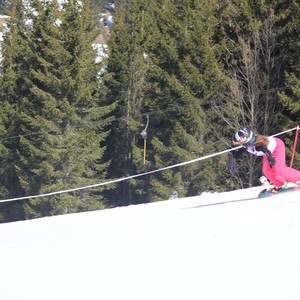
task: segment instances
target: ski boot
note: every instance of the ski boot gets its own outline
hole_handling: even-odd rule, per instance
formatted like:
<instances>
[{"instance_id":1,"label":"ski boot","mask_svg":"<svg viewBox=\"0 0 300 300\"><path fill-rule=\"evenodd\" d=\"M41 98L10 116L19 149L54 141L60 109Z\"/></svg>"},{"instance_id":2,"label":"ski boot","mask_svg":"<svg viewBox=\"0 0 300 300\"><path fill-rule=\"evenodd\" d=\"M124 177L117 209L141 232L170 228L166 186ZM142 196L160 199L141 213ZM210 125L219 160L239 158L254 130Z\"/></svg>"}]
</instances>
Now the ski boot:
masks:
<instances>
[{"instance_id":1,"label":"ski boot","mask_svg":"<svg viewBox=\"0 0 300 300\"><path fill-rule=\"evenodd\" d=\"M287 184L287 180L286 182L285 180L283 185L279 187L274 185L274 187L270 189L271 192L277 194L275 193L279 193L286 190L288 188Z\"/></svg>"},{"instance_id":2,"label":"ski boot","mask_svg":"<svg viewBox=\"0 0 300 300\"><path fill-rule=\"evenodd\" d=\"M270 183L267 178L263 175L263 176L260 177L259 180L262 186L269 186L270 184Z\"/></svg>"}]
</instances>

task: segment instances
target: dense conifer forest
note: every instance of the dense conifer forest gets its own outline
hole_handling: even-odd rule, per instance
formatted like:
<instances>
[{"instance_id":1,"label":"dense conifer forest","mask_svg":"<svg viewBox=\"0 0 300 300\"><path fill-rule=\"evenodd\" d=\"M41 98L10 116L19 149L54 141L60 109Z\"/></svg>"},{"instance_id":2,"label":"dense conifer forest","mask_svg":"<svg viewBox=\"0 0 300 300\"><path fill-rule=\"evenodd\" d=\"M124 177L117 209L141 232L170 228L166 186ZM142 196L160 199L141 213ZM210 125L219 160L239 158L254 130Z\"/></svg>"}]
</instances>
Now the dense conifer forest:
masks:
<instances>
[{"instance_id":1,"label":"dense conifer forest","mask_svg":"<svg viewBox=\"0 0 300 300\"><path fill-rule=\"evenodd\" d=\"M108 1L62 1L17 0L13 2L1 2L0 9L10 15L1 45L0 84L1 107L0 114L0 199L31 196L87 186L165 167L231 148L233 132L241 126L246 126L257 132L269 135L297 126L300 122L300 46L300 5L298 0L179 0L114 0L113 25L105 29L108 37L105 56L99 61L95 41L103 29L99 24L99 13L104 11ZM197 195L204 191L222 191L257 185L261 172L261 158L245 156L234 175L227 173L227 154L203 161L121 182L47 197L0 203L0 222L4 222L165 200L173 190L178 191L180 197ZM293 132L281 136L287 146L287 158L290 158L294 136ZM299 142L293 166L300 169Z\"/></svg>"}]
</instances>

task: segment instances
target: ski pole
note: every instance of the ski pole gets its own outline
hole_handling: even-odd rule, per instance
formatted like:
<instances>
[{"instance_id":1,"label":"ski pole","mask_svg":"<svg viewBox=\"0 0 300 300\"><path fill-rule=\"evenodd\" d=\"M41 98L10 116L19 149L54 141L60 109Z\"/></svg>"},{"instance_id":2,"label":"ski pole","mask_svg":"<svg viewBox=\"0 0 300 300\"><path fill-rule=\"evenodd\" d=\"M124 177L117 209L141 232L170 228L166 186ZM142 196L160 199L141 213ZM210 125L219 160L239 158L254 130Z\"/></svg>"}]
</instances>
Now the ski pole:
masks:
<instances>
[{"instance_id":1,"label":"ski pole","mask_svg":"<svg viewBox=\"0 0 300 300\"><path fill-rule=\"evenodd\" d=\"M292 167L294 159L296 149L298 137L299 129L299 127L300 129L299 124L296 129L296 132L294 142L292 155L290 163L290 167Z\"/></svg>"}]
</instances>

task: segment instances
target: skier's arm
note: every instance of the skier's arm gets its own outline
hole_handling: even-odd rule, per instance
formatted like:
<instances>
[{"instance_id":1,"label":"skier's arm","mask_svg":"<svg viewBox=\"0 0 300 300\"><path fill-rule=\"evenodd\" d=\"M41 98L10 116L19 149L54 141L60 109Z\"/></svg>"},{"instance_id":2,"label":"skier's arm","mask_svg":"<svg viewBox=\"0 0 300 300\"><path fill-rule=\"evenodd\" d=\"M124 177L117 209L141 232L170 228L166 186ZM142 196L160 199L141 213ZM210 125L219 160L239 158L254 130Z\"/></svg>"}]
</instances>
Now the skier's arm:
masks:
<instances>
[{"instance_id":1,"label":"skier's arm","mask_svg":"<svg viewBox=\"0 0 300 300\"><path fill-rule=\"evenodd\" d=\"M276 163L276 161L274 157L272 157L272 154L268 148L261 146L257 146L256 149L258 151L262 151L267 156L270 166L273 167Z\"/></svg>"},{"instance_id":2,"label":"skier's arm","mask_svg":"<svg viewBox=\"0 0 300 300\"><path fill-rule=\"evenodd\" d=\"M227 166L228 172L232 173L232 175L235 171L236 160L245 152L245 148L243 147L237 150L233 151L232 151L231 155L228 161Z\"/></svg>"},{"instance_id":3,"label":"skier's arm","mask_svg":"<svg viewBox=\"0 0 300 300\"><path fill-rule=\"evenodd\" d=\"M243 147L237 150L232 151L231 154L232 152L232 156L234 159L238 159L242 154L246 152L246 149Z\"/></svg>"}]
</instances>

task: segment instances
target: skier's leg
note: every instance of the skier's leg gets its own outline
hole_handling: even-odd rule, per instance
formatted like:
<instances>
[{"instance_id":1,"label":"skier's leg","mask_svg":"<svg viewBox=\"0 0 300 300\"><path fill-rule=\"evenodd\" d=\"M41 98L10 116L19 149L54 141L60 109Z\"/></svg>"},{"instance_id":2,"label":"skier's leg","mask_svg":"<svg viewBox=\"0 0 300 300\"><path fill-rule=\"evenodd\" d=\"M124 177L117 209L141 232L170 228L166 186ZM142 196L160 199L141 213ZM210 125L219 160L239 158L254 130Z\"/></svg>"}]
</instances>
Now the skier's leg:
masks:
<instances>
[{"instance_id":1,"label":"skier's leg","mask_svg":"<svg viewBox=\"0 0 300 300\"><path fill-rule=\"evenodd\" d=\"M268 160L267 156L263 156L263 163L262 170L263 174L267 177L270 182L276 185L274 182L274 181L277 182L276 175L276 174L273 168L271 168L269 163Z\"/></svg>"},{"instance_id":2,"label":"skier's leg","mask_svg":"<svg viewBox=\"0 0 300 300\"><path fill-rule=\"evenodd\" d=\"M286 166L278 171L277 172L276 177L277 179L282 181L284 179L290 182L296 182L300 181L300 171L297 170Z\"/></svg>"},{"instance_id":3,"label":"skier's leg","mask_svg":"<svg viewBox=\"0 0 300 300\"><path fill-rule=\"evenodd\" d=\"M276 143L277 145L275 149L272 154L272 156L276 158L276 163L274 167L274 171L276 175L276 180L274 180L278 183L284 184L284 181L295 182L297 182L300 178L300 171L297 170L286 166L286 157L285 146L282 140L278 139L276 139ZM274 181L273 184L277 185Z\"/></svg>"}]
</instances>

